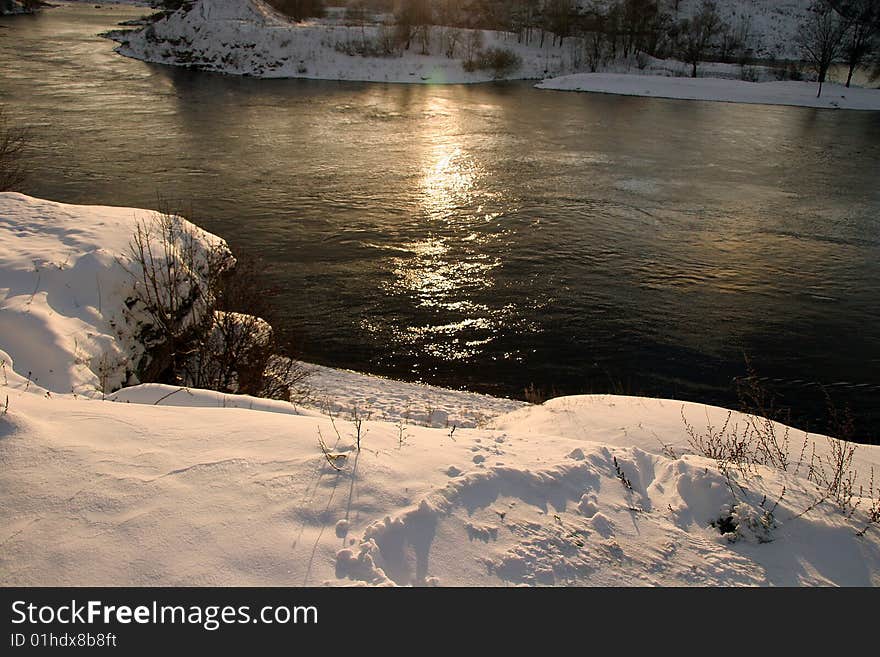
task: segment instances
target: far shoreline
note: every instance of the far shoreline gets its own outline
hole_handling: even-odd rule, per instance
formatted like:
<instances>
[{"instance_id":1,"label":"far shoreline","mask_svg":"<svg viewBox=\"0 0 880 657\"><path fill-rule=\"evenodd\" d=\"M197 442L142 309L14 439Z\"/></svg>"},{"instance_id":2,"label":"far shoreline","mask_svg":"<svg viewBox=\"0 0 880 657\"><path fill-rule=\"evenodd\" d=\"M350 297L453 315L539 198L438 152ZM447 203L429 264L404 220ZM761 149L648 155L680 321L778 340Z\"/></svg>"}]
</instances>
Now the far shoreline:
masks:
<instances>
[{"instance_id":1,"label":"far shoreline","mask_svg":"<svg viewBox=\"0 0 880 657\"><path fill-rule=\"evenodd\" d=\"M534 86L541 90L586 93L663 99L795 107L818 109L866 111L880 111L880 90L860 87L847 87L837 83L825 82L822 96L816 97L817 83L805 81L779 81L753 82L715 77L684 78L626 73L589 73L563 76L544 80Z\"/></svg>"}]
</instances>

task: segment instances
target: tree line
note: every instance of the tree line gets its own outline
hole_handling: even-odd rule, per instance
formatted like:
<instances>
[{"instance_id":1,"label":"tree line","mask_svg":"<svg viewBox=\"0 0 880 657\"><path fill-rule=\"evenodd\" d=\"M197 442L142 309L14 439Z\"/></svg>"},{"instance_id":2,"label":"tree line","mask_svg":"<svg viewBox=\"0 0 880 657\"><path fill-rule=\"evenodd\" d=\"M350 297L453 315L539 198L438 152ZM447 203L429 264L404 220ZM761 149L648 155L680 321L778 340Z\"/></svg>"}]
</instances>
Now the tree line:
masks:
<instances>
[{"instance_id":1,"label":"tree line","mask_svg":"<svg viewBox=\"0 0 880 657\"><path fill-rule=\"evenodd\" d=\"M708 59L743 64L753 60L757 36L750 16L742 15L733 23L726 22L719 13L715 0L703 0L687 18L676 18L680 8L680 0L598 0L585 4L570 0L352 0L350 6L360 7L363 12L393 12L399 31L412 34L424 33L428 26L442 26L503 31L515 34L519 42L544 46L547 38L559 46L568 38L579 38L583 44L586 62L591 71L619 58L674 57L688 64L693 77L697 76L699 63ZM815 0L799 25L795 46L800 57L815 73L821 86L833 64L844 64L848 70L846 85L850 86L855 71L861 66L880 66L880 3L876 0Z\"/></svg>"}]
</instances>

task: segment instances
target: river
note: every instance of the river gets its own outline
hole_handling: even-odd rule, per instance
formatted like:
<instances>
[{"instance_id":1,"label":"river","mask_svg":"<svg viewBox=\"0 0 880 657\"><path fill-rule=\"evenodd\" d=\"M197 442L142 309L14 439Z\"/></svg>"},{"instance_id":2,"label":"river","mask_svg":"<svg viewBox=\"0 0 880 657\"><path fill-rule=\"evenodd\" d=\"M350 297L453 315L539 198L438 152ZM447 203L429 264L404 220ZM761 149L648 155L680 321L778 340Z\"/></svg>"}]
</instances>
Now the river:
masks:
<instances>
[{"instance_id":1,"label":"river","mask_svg":"<svg viewBox=\"0 0 880 657\"><path fill-rule=\"evenodd\" d=\"M192 209L192 219L242 251L262 256L266 278L277 287L280 311L306 361L516 397L530 384L547 394L611 391L736 405L733 378L746 374L744 355L792 410L795 425L823 429L823 386L837 406L850 405L865 437L880 437L880 112L851 112L537 91L523 82L468 86L396 85L240 78L153 65L122 57L97 34L147 10L128 7L75 5L45 11L37 16L0 19L0 101L11 120L31 129L29 194L66 202L156 207L158 199Z\"/></svg>"}]
</instances>

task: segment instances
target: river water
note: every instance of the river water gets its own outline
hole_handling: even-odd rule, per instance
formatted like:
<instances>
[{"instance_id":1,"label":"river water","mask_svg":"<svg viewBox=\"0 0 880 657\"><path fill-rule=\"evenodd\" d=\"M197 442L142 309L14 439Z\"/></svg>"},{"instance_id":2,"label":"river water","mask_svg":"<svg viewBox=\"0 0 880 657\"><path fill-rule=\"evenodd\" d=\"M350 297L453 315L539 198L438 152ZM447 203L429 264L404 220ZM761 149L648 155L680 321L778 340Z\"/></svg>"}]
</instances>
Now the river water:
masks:
<instances>
[{"instance_id":1,"label":"river water","mask_svg":"<svg viewBox=\"0 0 880 657\"><path fill-rule=\"evenodd\" d=\"M837 405L851 405L865 437L880 436L880 114L537 91L528 82L467 86L417 86L239 78L153 65L121 57L98 33L145 11L130 7L79 5L45 11L39 16L0 19L0 100L11 120L31 128L29 193L65 202L157 207L157 198L191 207L194 221L265 260L265 274L278 289L281 312L306 360L404 378L516 396L531 384L551 394L610 391L733 404L733 378L745 374L744 354L793 411L795 425L822 429L823 385Z\"/></svg>"}]
</instances>

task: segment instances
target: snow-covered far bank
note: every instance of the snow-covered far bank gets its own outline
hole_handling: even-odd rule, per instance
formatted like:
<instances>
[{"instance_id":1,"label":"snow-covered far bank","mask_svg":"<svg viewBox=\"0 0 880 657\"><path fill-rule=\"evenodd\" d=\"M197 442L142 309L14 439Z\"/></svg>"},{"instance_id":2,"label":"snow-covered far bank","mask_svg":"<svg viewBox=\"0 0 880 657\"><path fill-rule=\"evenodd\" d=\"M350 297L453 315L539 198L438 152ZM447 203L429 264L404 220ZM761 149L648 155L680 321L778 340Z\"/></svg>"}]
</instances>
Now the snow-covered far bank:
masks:
<instances>
[{"instance_id":1,"label":"snow-covered far bank","mask_svg":"<svg viewBox=\"0 0 880 657\"><path fill-rule=\"evenodd\" d=\"M8 16L28 14L34 13L44 6L40 3L28 4L20 0L0 0L0 16Z\"/></svg>"},{"instance_id":2,"label":"snow-covered far bank","mask_svg":"<svg viewBox=\"0 0 880 657\"><path fill-rule=\"evenodd\" d=\"M735 29L746 27L751 37L751 43L755 56L759 58L796 59L800 57L796 40L800 25L814 0L723 0L715 3L718 14L725 23ZM673 18L677 20L694 16L703 5L703 0L673 0L665 3Z\"/></svg>"},{"instance_id":3,"label":"snow-covered far bank","mask_svg":"<svg viewBox=\"0 0 880 657\"><path fill-rule=\"evenodd\" d=\"M118 358L124 363L135 336L114 319L131 310L128 244L146 210L59 204L10 192L0 196L0 515L0 585L726 585L880 585L880 536L878 491L869 485L873 468L880 472L880 447L858 446L841 470L852 487L830 491L817 472L831 479L839 443L721 409L676 401L602 395L558 398L537 406L315 366L311 406L166 385L134 385L108 394L101 364ZM789 464L737 466L702 455L694 440L751 436L749 426L789 454ZM199 231L198 244L216 244L219 238Z\"/></svg>"},{"instance_id":4,"label":"snow-covered far bank","mask_svg":"<svg viewBox=\"0 0 880 657\"><path fill-rule=\"evenodd\" d=\"M798 106L816 108L863 110L880 110L880 90L854 87L847 88L841 84L829 83L824 84L821 97L817 97L818 84L814 82L783 81L751 82L730 79L673 77L645 75L596 73L592 74L576 74L545 80L537 84L536 88L550 90L600 93L635 96L757 104Z\"/></svg>"},{"instance_id":5,"label":"snow-covered far bank","mask_svg":"<svg viewBox=\"0 0 880 657\"><path fill-rule=\"evenodd\" d=\"M111 30L104 35L118 42L117 53L149 62L198 68L213 72L269 78L298 78L371 82L453 84L519 79L541 79L579 73L588 69L588 43L581 37L569 37L557 43L552 33L535 30L526 37L509 32L436 26L414 31L405 48L396 35L393 15L369 15L360 22L347 18L342 8L335 8L324 18L295 23L262 0L196 0L190 5L136 30ZM721 14L733 28L751 35L751 51L755 57L770 61L799 59L795 46L798 23L805 17L809 0L789 0L771 7L756 0L739 0L721 7ZM643 54L594 63L602 71L680 75L687 66L673 59L661 60ZM784 65L778 69L768 66L750 66L749 79L780 78L790 74ZM716 77L730 77L734 64L703 63L700 70ZM702 5L684 0L673 13L676 20L690 16Z\"/></svg>"},{"instance_id":6,"label":"snow-covered far bank","mask_svg":"<svg viewBox=\"0 0 880 657\"><path fill-rule=\"evenodd\" d=\"M124 55L149 62L195 67L209 71L268 78L298 78L401 83L472 83L503 79L536 79L574 71L571 48L551 47L549 38L544 46L519 44L515 35L491 31L430 27L427 44L414 37L408 50L396 53L392 35L393 26L370 24L362 26L317 20L300 23L293 23L261 0L196 0L189 11L181 10L140 30L114 31L107 35L120 43L117 51ZM508 67L465 70L464 60L479 60L478 54L494 48L509 50L519 58L519 63Z\"/></svg>"}]
</instances>

